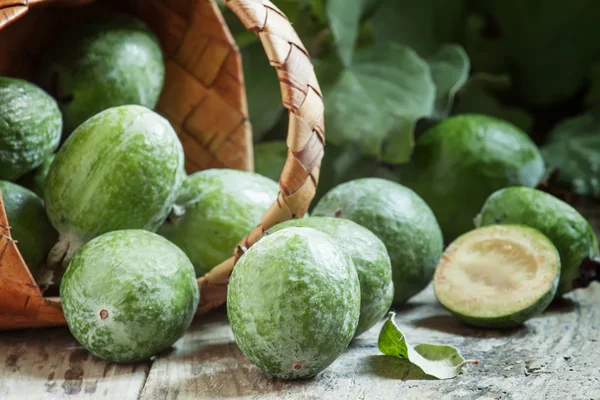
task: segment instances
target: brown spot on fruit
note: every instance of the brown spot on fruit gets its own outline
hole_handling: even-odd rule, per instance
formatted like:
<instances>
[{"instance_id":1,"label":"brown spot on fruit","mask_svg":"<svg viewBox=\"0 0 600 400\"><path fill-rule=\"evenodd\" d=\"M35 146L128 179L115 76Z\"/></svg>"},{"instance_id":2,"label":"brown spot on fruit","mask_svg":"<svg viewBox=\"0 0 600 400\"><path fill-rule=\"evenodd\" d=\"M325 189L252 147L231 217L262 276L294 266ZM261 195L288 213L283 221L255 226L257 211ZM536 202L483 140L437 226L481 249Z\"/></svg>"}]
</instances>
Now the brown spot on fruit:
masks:
<instances>
[{"instance_id":1,"label":"brown spot on fruit","mask_svg":"<svg viewBox=\"0 0 600 400\"><path fill-rule=\"evenodd\" d=\"M105 309L101 310L99 314L101 319L105 320L106 319L108 318L109 314L110 313L106 310Z\"/></svg>"},{"instance_id":2,"label":"brown spot on fruit","mask_svg":"<svg viewBox=\"0 0 600 400\"><path fill-rule=\"evenodd\" d=\"M336 218L340 218L342 215L342 210L337 210L334 215Z\"/></svg>"}]
</instances>

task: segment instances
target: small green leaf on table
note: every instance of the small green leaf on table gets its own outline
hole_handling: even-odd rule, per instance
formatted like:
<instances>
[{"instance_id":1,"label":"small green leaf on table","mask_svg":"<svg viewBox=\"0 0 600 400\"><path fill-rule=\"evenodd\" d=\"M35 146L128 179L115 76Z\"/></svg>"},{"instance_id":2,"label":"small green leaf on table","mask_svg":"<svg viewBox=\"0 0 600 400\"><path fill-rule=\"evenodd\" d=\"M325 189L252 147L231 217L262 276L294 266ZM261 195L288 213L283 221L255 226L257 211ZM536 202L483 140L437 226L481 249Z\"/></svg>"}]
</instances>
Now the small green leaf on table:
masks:
<instances>
[{"instance_id":1,"label":"small green leaf on table","mask_svg":"<svg viewBox=\"0 0 600 400\"><path fill-rule=\"evenodd\" d=\"M432 56L426 60L430 66L433 80L436 85L436 92L435 117L442 118L448 115L451 109L456 94L461 87L466 83L469 76L470 64L469 57L463 48L459 45L450 44L444 45Z\"/></svg>"},{"instance_id":2,"label":"small green leaf on table","mask_svg":"<svg viewBox=\"0 0 600 400\"><path fill-rule=\"evenodd\" d=\"M600 111L591 111L564 121L556 126L549 136L548 144L542 148L542 153L549 168L558 168L557 184L570 190L579 195L600 198Z\"/></svg>"},{"instance_id":3,"label":"small green leaf on table","mask_svg":"<svg viewBox=\"0 0 600 400\"><path fill-rule=\"evenodd\" d=\"M378 341L379 350L386 355L394 357L398 357L406 359L423 370L427 374L439 379L449 379L457 376L467 364L478 364L478 361L472 360L464 360L456 348L446 345L420 344L413 347L407 341L403 334L396 325L394 321L395 313L391 312L388 317L381 330Z\"/></svg>"},{"instance_id":4,"label":"small green leaf on table","mask_svg":"<svg viewBox=\"0 0 600 400\"><path fill-rule=\"evenodd\" d=\"M433 115L435 100L435 87L428 64L410 48L392 43L358 50L354 55L352 64L348 67L344 67L334 60L324 61L318 64L317 72L323 89L325 106L325 118L329 142L338 145L354 144L359 147L365 155L372 156L391 163L402 163L407 161L413 147L413 130L417 120Z\"/></svg>"}]
</instances>

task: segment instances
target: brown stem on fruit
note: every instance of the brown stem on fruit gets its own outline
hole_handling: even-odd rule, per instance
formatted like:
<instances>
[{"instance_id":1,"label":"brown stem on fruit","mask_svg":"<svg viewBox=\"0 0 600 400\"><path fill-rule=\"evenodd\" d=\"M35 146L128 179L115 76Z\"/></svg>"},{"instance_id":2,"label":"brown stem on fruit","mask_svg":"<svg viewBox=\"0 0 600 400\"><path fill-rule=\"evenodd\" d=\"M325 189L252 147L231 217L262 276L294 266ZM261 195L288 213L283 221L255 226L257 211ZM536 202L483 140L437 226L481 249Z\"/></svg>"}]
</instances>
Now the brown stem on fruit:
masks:
<instances>
[{"instance_id":1,"label":"brown stem on fruit","mask_svg":"<svg viewBox=\"0 0 600 400\"><path fill-rule=\"evenodd\" d=\"M583 288L588 287L591 282L596 281L600 281L600 257L594 257L592 258L588 257L583 260L580 266L580 277L576 279L573 283L573 288Z\"/></svg>"},{"instance_id":2,"label":"brown stem on fruit","mask_svg":"<svg viewBox=\"0 0 600 400\"><path fill-rule=\"evenodd\" d=\"M104 309L102 310L101 310L99 314L101 319L104 320L108 318L109 314L110 313L106 310Z\"/></svg>"}]
</instances>

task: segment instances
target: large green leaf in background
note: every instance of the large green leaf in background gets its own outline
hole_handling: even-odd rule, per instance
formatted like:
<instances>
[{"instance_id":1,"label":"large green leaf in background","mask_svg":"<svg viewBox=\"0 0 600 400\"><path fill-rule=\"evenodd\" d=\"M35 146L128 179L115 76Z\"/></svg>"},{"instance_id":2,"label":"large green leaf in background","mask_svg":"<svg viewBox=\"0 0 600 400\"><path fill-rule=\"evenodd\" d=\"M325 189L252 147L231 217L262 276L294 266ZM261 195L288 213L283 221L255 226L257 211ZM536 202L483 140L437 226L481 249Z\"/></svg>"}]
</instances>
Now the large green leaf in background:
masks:
<instances>
[{"instance_id":1,"label":"large green leaf in background","mask_svg":"<svg viewBox=\"0 0 600 400\"><path fill-rule=\"evenodd\" d=\"M513 107L506 106L501 103L495 93L497 91L507 90L510 86L510 80L500 76L494 76L483 74L473 75L462 89L457 93L456 102L452 111L452 115L465 114L484 114L508 121L519 127L525 132L529 132L533 124L533 118L525 110Z\"/></svg>"},{"instance_id":2,"label":"large green leaf in background","mask_svg":"<svg viewBox=\"0 0 600 400\"><path fill-rule=\"evenodd\" d=\"M363 4L363 0L355 0L351 1L343 0L328 0L325 4L325 8L331 31L337 43L337 49L340 59L345 66L349 66L351 64L354 47L358 35L359 25Z\"/></svg>"},{"instance_id":3,"label":"large green leaf in background","mask_svg":"<svg viewBox=\"0 0 600 400\"><path fill-rule=\"evenodd\" d=\"M456 42L461 31L466 10L465 0L383 0L373 18L373 28L376 40L381 43L392 41L409 46L423 56L429 56L438 51L440 46L447 43Z\"/></svg>"},{"instance_id":4,"label":"large green leaf in background","mask_svg":"<svg viewBox=\"0 0 600 400\"><path fill-rule=\"evenodd\" d=\"M508 62L508 70L511 74L520 98L530 105L541 106L559 103L568 99L584 86L590 65L600 54L600 40L598 40L598 21L600 21L600 5L597 0L570 0L566 2L562 0L494 0L489 3L489 8L499 28L503 55Z\"/></svg>"},{"instance_id":5,"label":"large green leaf in background","mask_svg":"<svg viewBox=\"0 0 600 400\"><path fill-rule=\"evenodd\" d=\"M260 42L256 42L248 45L241 50L243 59L243 66L250 119L253 130L253 135L254 141L260 140L264 135L277 121L281 116L284 109L282 105L280 87L277 75L274 69L270 65Z\"/></svg>"},{"instance_id":6,"label":"large green leaf in background","mask_svg":"<svg viewBox=\"0 0 600 400\"><path fill-rule=\"evenodd\" d=\"M451 109L455 95L460 88L465 84L468 78L470 66L469 59L463 48L458 45L451 44L444 45L433 55L426 60L430 66L433 80L436 86L436 100L434 117L441 118L447 116Z\"/></svg>"},{"instance_id":7,"label":"large green leaf in background","mask_svg":"<svg viewBox=\"0 0 600 400\"><path fill-rule=\"evenodd\" d=\"M413 146L413 129L417 120L433 114L435 102L435 88L428 64L409 48L395 44L386 44L358 50L354 55L352 65L343 68L337 61L324 61L318 64L318 75L324 95L327 132L328 141L338 145L354 144L360 147L363 153L393 163L401 163L407 161Z\"/></svg>"},{"instance_id":8,"label":"large green leaf in background","mask_svg":"<svg viewBox=\"0 0 600 400\"><path fill-rule=\"evenodd\" d=\"M600 63L595 63L591 68L589 75L590 84L590 88L586 96L586 104L589 106L596 106L600 105Z\"/></svg>"},{"instance_id":9,"label":"large green leaf in background","mask_svg":"<svg viewBox=\"0 0 600 400\"><path fill-rule=\"evenodd\" d=\"M558 183L568 188L575 193L600 199L600 112L592 111L585 114L566 120L558 125L551 133L548 144L541 149L549 168L558 168Z\"/></svg>"},{"instance_id":10,"label":"large green leaf in background","mask_svg":"<svg viewBox=\"0 0 600 400\"><path fill-rule=\"evenodd\" d=\"M327 0L325 3L325 10L329 23L330 29L336 43L337 51L341 61L345 66L349 66L352 61L352 56L359 32L360 21L365 11L371 10L380 0Z\"/></svg>"}]
</instances>

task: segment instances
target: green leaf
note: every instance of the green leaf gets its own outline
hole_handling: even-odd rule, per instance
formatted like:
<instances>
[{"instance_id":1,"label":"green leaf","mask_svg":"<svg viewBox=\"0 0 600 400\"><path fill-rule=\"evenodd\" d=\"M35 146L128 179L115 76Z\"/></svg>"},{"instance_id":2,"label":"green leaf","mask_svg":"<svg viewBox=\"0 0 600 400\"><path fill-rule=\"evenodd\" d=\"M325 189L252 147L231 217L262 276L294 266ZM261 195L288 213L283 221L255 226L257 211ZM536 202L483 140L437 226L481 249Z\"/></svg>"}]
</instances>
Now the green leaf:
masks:
<instances>
[{"instance_id":1,"label":"green leaf","mask_svg":"<svg viewBox=\"0 0 600 400\"><path fill-rule=\"evenodd\" d=\"M316 205L321 197L334 187L342 183L361 178L371 177L375 177L394 181L398 181L396 174L383 165L377 160L373 158L363 156L358 148L352 145L341 147L328 143L325 148L325 152L321 167L319 182L316 194L312 204Z\"/></svg>"},{"instance_id":2,"label":"green leaf","mask_svg":"<svg viewBox=\"0 0 600 400\"><path fill-rule=\"evenodd\" d=\"M392 41L409 46L423 56L429 56L436 52L442 44L455 42L462 26L466 9L465 0L383 0L373 18L373 27L376 40L381 43Z\"/></svg>"},{"instance_id":3,"label":"green leaf","mask_svg":"<svg viewBox=\"0 0 600 400\"><path fill-rule=\"evenodd\" d=\"M345 66L350 66L355 43L358 36L360 17L361 17L364 0L355 0L351 1L343 0L328 0L325 5L325 9L332 34L337 43L337 50L340 58Z\"/></svg>"},{"instance_id":4,"label":"green leaf","mask_svg":"<svg viewBox=\"0 0 600 400\"><path fill-rule=\"evenodd\" d=\"M549 137L549 143L542 148L542 153L547 163L550 168L558 168L558 184L567 188L580 195L600 198L600 111L592 111L564 121L555 127Z\"/></svg>"},{"instance_id":5,"label":"green leaf","mask_svg":"<svg viewBox=\"0 0 600 400\"><path fill-rule=\"evenodd\" d=\"M572 0L567 3L561 0L549 0L530 2L519 0L493 0L490 8L499 28L504 58L509 62L508 68L512 73L513 82L520 98L530 105L541 106L554 104L567 100L583 87L590 67L600 53L600 42L597 38L600 10L597 0Z\"/></svg>"},{"instance_id":6,"label":"green leaf","mask_svg":"<svg viewBox=\"0 0 600 400\"><path fill-rule=\"evenodd\" d=\"M489 30L490 19L483 15L472 14L468 15L464 23L464 31L463 40L465 48L470 57L473 70L479 72L484 72L494 74L501 74L507 72L507 60L503 52L501 38L488 34L483 34Z\"/></svg>"},{"instance_id":7,"label":"green leaf","mask_svg":"<svg viewBox=\"0 0 600 400\"><path fill-rule=\"evenodd\" d=\"M589 76L590 82L590 87L586 96L585 102L589 106L596 106L600 104L600 63L597 63L592 66Z\"/></svg>"},{"instance_id":8,"label":"green leaf","mask_svg":"<svg viewBox=\"0 0 600 400\"><path fill-rule=\"evenodd\" d=\"M395 313L391 312L388 317L381 330L378 341L379 350L385 355L407 359L413 364L422 369L424 373L439 379L448 379L456 377L461 372L463 367L468 364L478 364L478 361L470 360L464 360L456 348L446 345L422 344L412 347L407 341L405 337L396 325L394 321Z\"/></svg>"},{"instance_id":9,"label":"green leaf","mask_svg":"<svg viewBox=\"0 0 600 400\"><path fill-rule=\"evenodd\" d=\"M468 56L461 46L452 44L443 46L432 56L426 60L430 66L433 80L436 86L436 102L435 106L436 112L434 116L439 118L447 116L451 109L454 99L455 94L467 81L469 74L470 65Z\"/></svg>"},{"instance_id":10,"label":"green leaf","mask_svg":"<svg viewBox=\"0 0 600 400\"><path fill-rule=\"evenodd\" d=\"M529 113L522 109L505 106L497 98L494 91L507 85L506 81L501 78L494 78L490 76L482 78L481 75L474 75L457 95L455 107L452 111L452 115L465 114L484 114L508 121L519 127L526 132L530 130L533 124L533 119Z\"/></svg>"},{"instance_id":11,"label":"green leaf","mask_svg":"<svg viewBox=\"0 0 600 400\"><path fill-rule=\"evenodd\" d=\"M391 163L401 163L406 161L412 150L414 125L418 119L432 115L435 101L435 87L432 80L429 66L410 48L394 44L385 44L363 49L356 52L351 67L344 67L333 61L324 61L318 64L318 74L324 94L326 127L329 141L337 145L354 144L361 148L364 155L372 156Z\"/></svg>"},{"instance_id":12,"label":"green leaf","mask_svg":"<svg viewBox=\"0 0 600 400\"><path fill-rule=\"evenodd\" d=\"M263 49L261 43L252 43L242 49L243 66L250 119L252 125L254 141L260 140L269 129L277 122L283 111L280 88L278 78L276 72L270 65Z\"/></svg>"}]
</instances>

